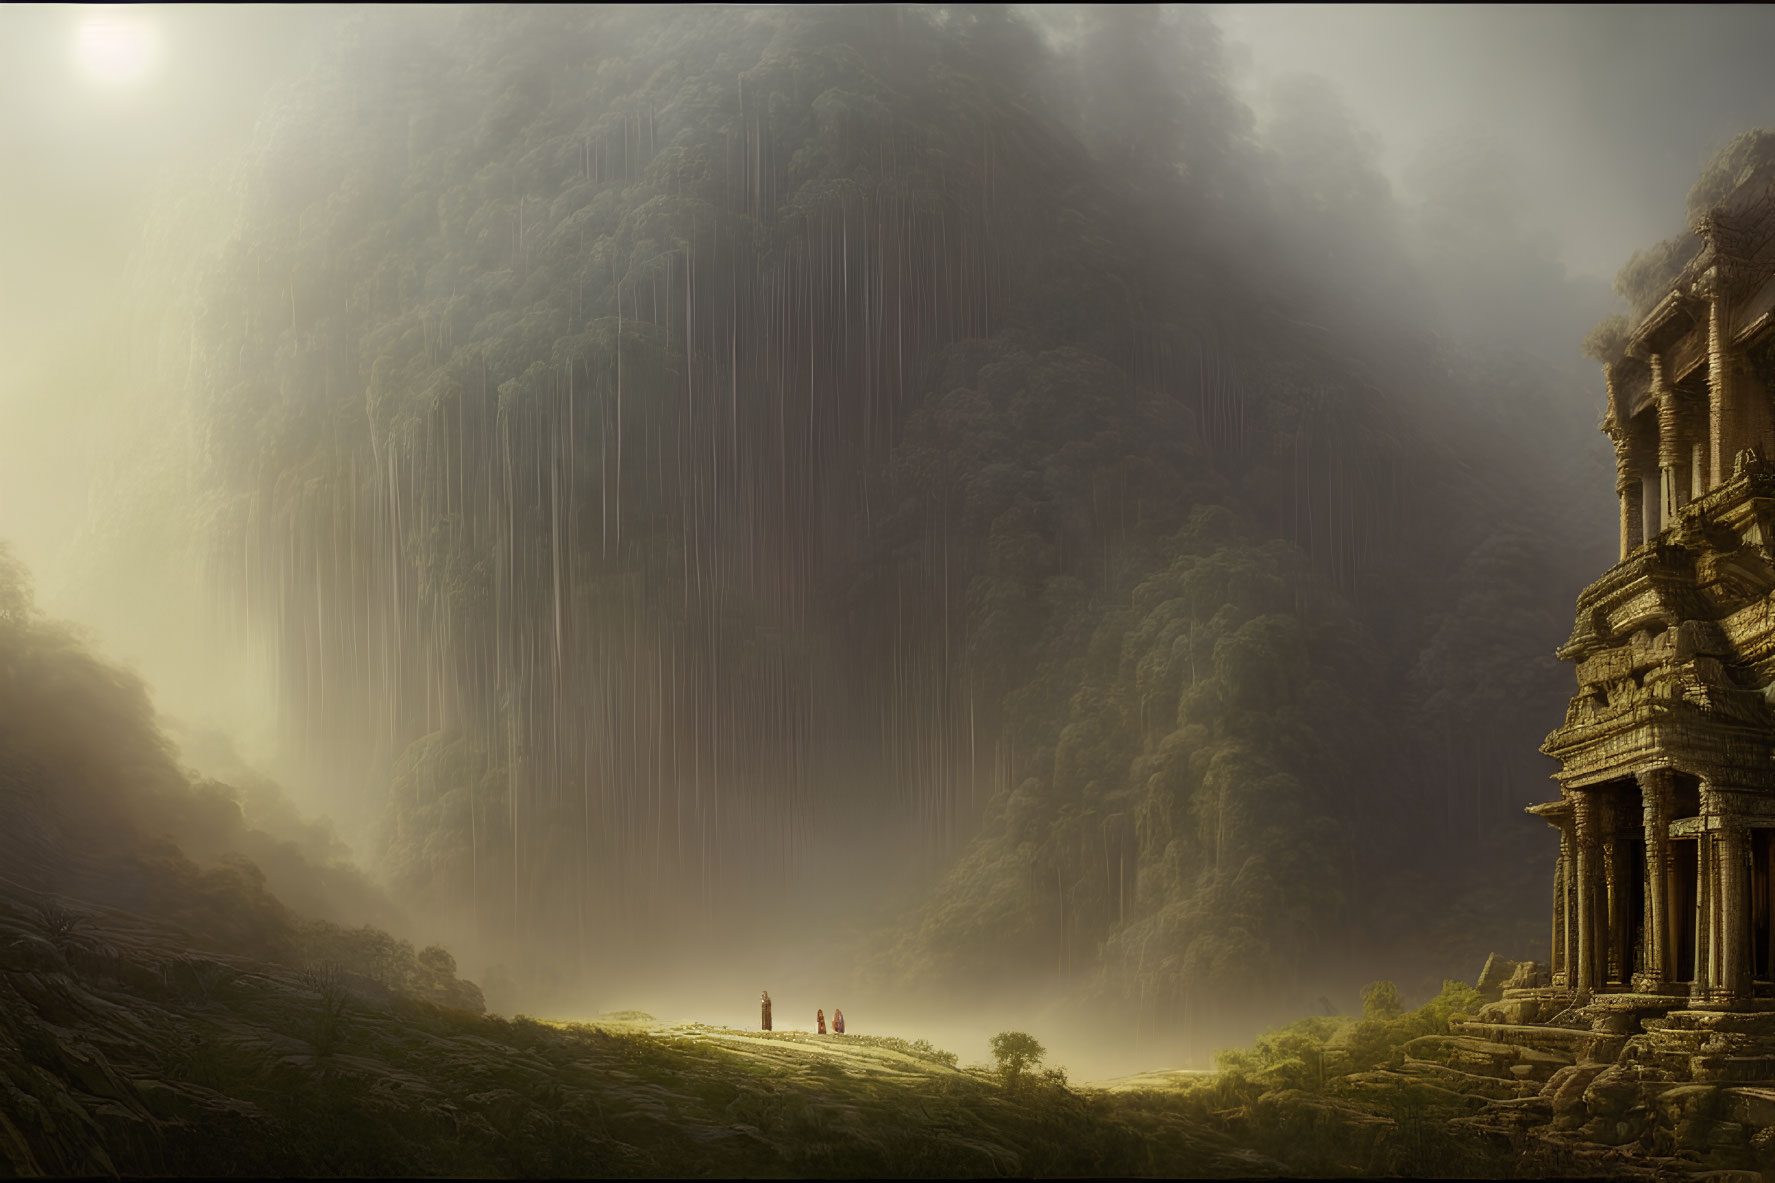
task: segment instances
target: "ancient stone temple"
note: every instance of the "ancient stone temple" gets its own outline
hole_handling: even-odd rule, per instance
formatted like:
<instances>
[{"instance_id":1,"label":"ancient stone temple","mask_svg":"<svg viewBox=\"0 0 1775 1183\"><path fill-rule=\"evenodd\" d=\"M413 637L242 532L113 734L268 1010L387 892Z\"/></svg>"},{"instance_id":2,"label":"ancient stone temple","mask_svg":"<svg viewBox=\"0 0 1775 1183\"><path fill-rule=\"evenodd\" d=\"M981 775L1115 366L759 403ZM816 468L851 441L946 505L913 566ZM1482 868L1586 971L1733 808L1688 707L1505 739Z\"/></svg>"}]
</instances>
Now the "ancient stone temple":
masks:
<instances>
[{"instance_id":1,"label":"ancient stone temple","mask_svg":"<svg viewBox=\"0 0 1775 1183\"><path fill-rule=\"evenodd\" d=\"M1558 656L1575 664L1578 686L1562 724L1542 748L1559 761L1559 799L1531 808L1559 831L1559 851L1552 900L1552 958L1546 988L1581 1004L1608 994L1639 995L1646 1008L1737 1011L1775 1007L1775 609L1775 403L1775 171L1765 168L1744 181L1697 226L1703 244L1656 306L1632 327L1620 355L1605 366L1609 405L1602 426L1614 443L1620 504L1620 561L1580 595L1575 628Z\"/></svg>"},{"instance_id":2,"label":"ancient stone temple","mask_svg":"<svg viewBox=\"0 0 1775 1183\"><path fill-rule=\"evenodd\" d=\"M1775 354L1775 169L1775 163L1752 171L1697 227L1701 245L1650 311L1604 346L1608 404L1603 427L1615 444L1620 504L1620 560L1580 595L1576 624L1559 655L1576 667L1577 692L1543 750L1558 761L1559 799L1530 807L1559 833L1551 912L1551 963L1488 961L1478 986L1487 1003L1444 1036L1425 1037L1404 1047L1397 1075L1486 1098L1465 1123L1512 1148L1543 1137L1575 1150L1588 1174L1625 1173L1628 1152L1647 1178L1678 1178L1724 1166L1775 1177L1775 463Z\"/></svg>"},{"instance_id":3,"label":"ancient stone temple","mask_svg":"<svg viewBox=\"0 0 1775 1183\"><path fill-rule=\"evenodd\" d=\"M1512 1146L1531 1136L1632 1152L1661 1179L1721 1165L1775 1175L1775 463L1775 337L1775 165L1754 171L1696 226L1702 244L1653 308L1607 346L1605 430L1615 444L1620 504L1620 561L1580 595L1575 629L1559 653L1576 667L1577 692L1543 750L1558 761L1559 799L1530 807L1559 833L1551 912L1551 964L1489 962L1479 987L1488 1002L1444 1037L1407 1046L1400 1072L1493 1097L1469 1121ZM1591 1158L1596 1174L1617 1172L1620 1160Z\"/></svg>"}]
</instances>

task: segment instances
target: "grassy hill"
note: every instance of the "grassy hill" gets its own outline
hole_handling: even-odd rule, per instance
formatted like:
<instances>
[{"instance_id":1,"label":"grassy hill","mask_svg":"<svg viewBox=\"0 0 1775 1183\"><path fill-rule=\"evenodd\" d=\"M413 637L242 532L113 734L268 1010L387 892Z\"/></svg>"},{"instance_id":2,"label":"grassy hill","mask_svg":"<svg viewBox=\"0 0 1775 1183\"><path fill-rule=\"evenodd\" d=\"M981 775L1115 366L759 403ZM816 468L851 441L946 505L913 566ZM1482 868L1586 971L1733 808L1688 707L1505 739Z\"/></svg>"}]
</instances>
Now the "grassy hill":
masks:
<instances>
[{"instance_id":1,"label":"grassy hill","mask_svg":"<svg viewBox=\"0 0 1775 1183\"><path fill-rule=\"evenodd\" d=\"M1042 1082L1009 1093L985 1070L958 1068L940 1052L878 1037L745 1032L624 1017L586 1026L481 1015L424 1002L327 965L301 971L202 948L187 933L116 910L64 903L0 880L0 1162L14 1174L397 1175L519 1176L1153 1174L1189 1176L1270 1173L1225 1134L1200 1125L1186 1097L1138 1100Z\"/></svg>"},{"instance_id":2,"label":"grassy hill","mask_svg":"<svg viewBox=\"0 0 1775 1183\"><path fill-rule=\"evenodd\" d=\"M0 878L0 1170L11 1175L762 1177L1152 1176L1157 1177L1541 1177L1571 1175L1661 1178L1720 1165L1697 1156L1653 1161L1530 1125L1552 1114L1554 1082L1442 1065L1453 1006L1473 1002L1472 990L1456 985L1418 1011L1359 1020L1308 1020L1224 1058L1220 1073L1153 1073L1091 1087L1069 1084L1062 1070L1030 1071L1014 1082L922 1041L664 1024L636 1011L571 1025L445 1007L323 960L300 969L226 952L185 930L125 911L50 897Z\"/></svg>"}]
</instances>

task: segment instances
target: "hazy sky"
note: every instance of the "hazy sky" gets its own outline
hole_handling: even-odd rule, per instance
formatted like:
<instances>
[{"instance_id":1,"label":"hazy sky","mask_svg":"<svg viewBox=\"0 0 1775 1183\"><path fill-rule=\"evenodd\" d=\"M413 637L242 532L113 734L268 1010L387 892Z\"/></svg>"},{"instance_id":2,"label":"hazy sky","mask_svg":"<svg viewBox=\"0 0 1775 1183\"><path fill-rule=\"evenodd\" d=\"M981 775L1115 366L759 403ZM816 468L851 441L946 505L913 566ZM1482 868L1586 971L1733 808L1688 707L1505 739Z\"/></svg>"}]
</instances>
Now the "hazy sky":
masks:
<instances>
[{"instance_id":1,"label":"hazy sky","mask_svg":"<svg viewBox=\"0 0 1775 1183\"><path fill-rule=\"evenodd\" d=\"M185 166L200 166L245 143L270 86L288 77L338 12L337 6L271 5L133 5L129 6L0 4L0 272L0 472L0 533L51 587L56 551L83 513L90 433L81 429L124 381L106 350L125 268L156 187ZM77 51L84 28L114 17L153 31L146 67L132 80L105 81L83 67Z\"/></svg>"},{"instance_id":2,"label":"hazy sky","mask_svg":"<svg viewBox=\"0 0 1775 1183\"><path fill-rule=\"evenodd\" d=\"M246 139L269 87L292 72L338 6L262 5L110 6L0 5L0 156L9 166L0 170L0 257L10 270L23 261L32 275L31 285L7 285L0 297L10 331L51 321L69 332L81 328L67 301L78 303L82 293L71 291L90 261L107 267L132 246L145 187L170 167L215 157ZM81 67L82 30L111 19L152 31L146 68L131 81L106 82Z\"/></svg>"},{"instance_id":3,"label":"hazy sky","mask_svg":"<svg viewBox=\"0 0 1775 1183\"><path fill-rule=\"evenodd\" d=\"M1276 79L1294 73L1321 73L1345 95L1353 114L1379 136L1389 174L1398 185L1423 144L1442 137L1489 138L1510 151L1522 169L1523 222L1552 232L1568 269L1610 277L1632 251L1668 236L1680 226L1685 194L1710 152L1742 130L1775 123L1775 9L1767 6L1569 6L1237 5L1214 7L1230 43L1242 44L1240 77L1261 114L1262 97Z\"/></svg>"}]
</instances>

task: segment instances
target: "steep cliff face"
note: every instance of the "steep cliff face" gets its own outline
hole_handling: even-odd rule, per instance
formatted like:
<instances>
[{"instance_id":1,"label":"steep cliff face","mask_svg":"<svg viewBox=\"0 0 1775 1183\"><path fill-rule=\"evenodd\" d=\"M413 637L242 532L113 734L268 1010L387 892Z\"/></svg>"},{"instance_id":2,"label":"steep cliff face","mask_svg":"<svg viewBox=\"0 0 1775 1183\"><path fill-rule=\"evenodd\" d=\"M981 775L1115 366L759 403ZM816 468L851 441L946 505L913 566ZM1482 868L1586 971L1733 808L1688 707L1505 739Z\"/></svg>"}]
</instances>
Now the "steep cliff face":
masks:
<instances>
[{"instance_id":1,"label":"steep cliff face","mask_svg":"<svg viewBox=\"0 0 1775 1183\"><path fill-rule=\"evenodd\" d=\"M1534 525L1550 483L1531 464L1505 469L1510 383L1545 403L1562 379L1466 358L1399 313L1404 260L1371 213L1375 178L1347 156L1275 168L1225 84L1212 27L1199 15L1081 14L1056 47L1004 10L476 10L356 16L327 65L268 112L173 324L192 453L179 498L201 504L199 540L219 618L269 655L288 744L344 805L383 816L380 864L400 897L449 916L477 950L577 967L636 930L707 931L793 891L841 890L802 873L814 853L865 852L948 876L895 945L897 965L934 981L1055 972L1178 1000L1231 986L1293 989L1329 952L1372 936L1412 859L1471 845L1444 789L1497 734L1533 749L1535 695L1558 699L1557 674L1534 667L1521 693L1470 690L1474 662L1511 663L1559 640L1512 592L1561 578ZM1474 818L1489 827L1516 766L1472 776ZM1382 327L1345 306L1354 289L1385 303Z\"/></svg>"}]
</instances>

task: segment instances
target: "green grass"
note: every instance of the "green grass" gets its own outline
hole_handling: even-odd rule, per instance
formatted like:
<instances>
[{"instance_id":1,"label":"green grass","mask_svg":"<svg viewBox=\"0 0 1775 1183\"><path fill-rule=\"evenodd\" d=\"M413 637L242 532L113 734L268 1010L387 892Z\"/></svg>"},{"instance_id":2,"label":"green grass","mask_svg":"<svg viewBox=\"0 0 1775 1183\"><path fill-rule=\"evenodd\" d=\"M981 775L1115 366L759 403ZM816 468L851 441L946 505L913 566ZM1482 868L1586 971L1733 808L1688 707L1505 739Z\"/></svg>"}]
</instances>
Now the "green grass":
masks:
<instances>
[{"instance_id":1,"label":"green grass","mask_svg":"<svg viewBox=\"0 0 1775 1183\"><path fill-rule=\"evenodd\" d=\"M149 943L96 916L69 930L106 957L46 959L31 941L48 925L0 902L0 1173L187 1175L638 1177L661 1176L975 1176L1502 1175L1577 1169L1547 1146L1499 1149L1450 1122L1471 1110L1447 1094L1408 1085L1352 1092L1337 1074L1388 1061L1407 1038L1442 1029L1466 998L1455 990L1417 1012L1294 1024L1225 1059L1222 1073L1115 1090L1080 1088L1033 1065L1013 1083L984 1068L957 1068L955 1054L920 1040L662 1025L639 1013L566 1024L492 1016L363 988L360 980L324 964L302 971Z\"/></svg>"}]
</instances>

